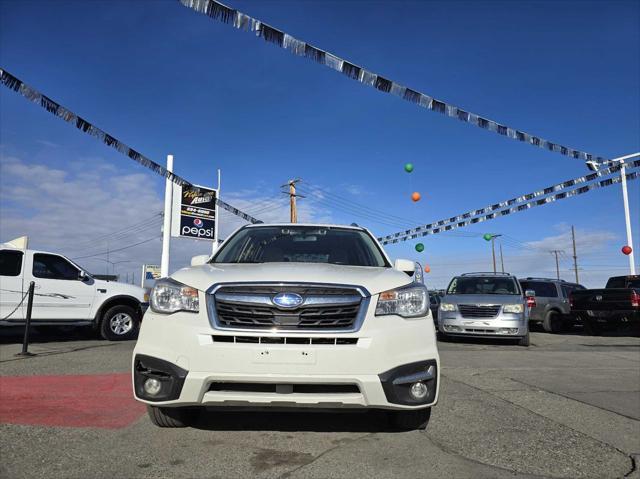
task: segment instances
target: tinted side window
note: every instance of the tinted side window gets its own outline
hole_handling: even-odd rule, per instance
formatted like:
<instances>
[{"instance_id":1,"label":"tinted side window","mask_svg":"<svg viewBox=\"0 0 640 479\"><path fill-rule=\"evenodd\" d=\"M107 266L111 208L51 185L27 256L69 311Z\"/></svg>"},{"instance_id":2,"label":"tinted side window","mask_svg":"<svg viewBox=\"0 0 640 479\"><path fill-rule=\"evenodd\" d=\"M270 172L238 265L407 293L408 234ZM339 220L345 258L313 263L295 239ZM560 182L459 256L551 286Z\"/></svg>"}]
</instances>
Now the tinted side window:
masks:
<instances>
[{"instance_id":1,"label":"tinted side window","mask_svg":"<svg viewBox=\"0 0 640 479\"><path fill-rule=\"evenodd\" d=\"M531 290L535 291L537 297L557 297L558 295L557 290L555 284L550 282L534 281L527 281L521 283L522 289L526 291L527 290Z\"/></svg>"},{"instance_id":2,"label":"tinted side window","mask_svg":"<svg viewBox=\"0 0 640 479\"><path fill-rule=\"evenodd\" d=\"M50 279L73 280L77 280L79 273L78 269L62 257L54 255L42 254L34 254L33 271L33 277Z\"/></svg>"},{"instance_id":3,"label":"tinted side window","mask_svg":"<svg viewBox=\"0 0 640 479\"><path fill-rule=\"evenodd\" d=\"M574 286L563 285L562 284L561 289L562 287L563 297L568 298L569 298L570 294L576 289Z\"/></svg>"},{"instance_id":4,"label":"tinted side window","mask_svg":"<svg viewBox=\"0 0 640 479\"><path fill-rule=\"evenodd\" d=\"M19 251L4 250L0 252L0 276L19 276L21 272L22 260L23 256L23 252Z\"/></svg>"}]
</instances>

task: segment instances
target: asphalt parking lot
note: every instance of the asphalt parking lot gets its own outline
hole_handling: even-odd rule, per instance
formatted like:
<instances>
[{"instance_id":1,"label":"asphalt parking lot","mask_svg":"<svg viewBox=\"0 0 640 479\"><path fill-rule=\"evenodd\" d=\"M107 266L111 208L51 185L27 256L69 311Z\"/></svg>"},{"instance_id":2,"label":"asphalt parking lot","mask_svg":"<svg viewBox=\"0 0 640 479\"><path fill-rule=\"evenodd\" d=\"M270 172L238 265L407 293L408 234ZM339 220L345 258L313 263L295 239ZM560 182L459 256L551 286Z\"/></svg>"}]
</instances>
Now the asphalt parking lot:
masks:
<instances>
[{"instance_id":1,"label":"asphalt parking lot","mask_svg":"<svg viewBox=\"0 0 640 479\"><path fill-rule=\"evenodd\" d=\"M144 409L130 397L128 370L134 342L112 343L93 339L80 333L68 333L64 336L38 335L29 349L38 355L29 359L13 357L20 349L20 332L0 332L0 476L8 478L214 478L247 477L281 478L403 477L478 478L533 477L599 478L640 477L635 461L640 462L640 337L621 334L595 338L578 333L563 335L532 333L532 346L528 348L482 340L462 343L440 343L443 376L440 401L425 432L389 433L375 413L249 412L207 413L194 428L174 430L152 427Z\"/></svg>"}]
</instances>

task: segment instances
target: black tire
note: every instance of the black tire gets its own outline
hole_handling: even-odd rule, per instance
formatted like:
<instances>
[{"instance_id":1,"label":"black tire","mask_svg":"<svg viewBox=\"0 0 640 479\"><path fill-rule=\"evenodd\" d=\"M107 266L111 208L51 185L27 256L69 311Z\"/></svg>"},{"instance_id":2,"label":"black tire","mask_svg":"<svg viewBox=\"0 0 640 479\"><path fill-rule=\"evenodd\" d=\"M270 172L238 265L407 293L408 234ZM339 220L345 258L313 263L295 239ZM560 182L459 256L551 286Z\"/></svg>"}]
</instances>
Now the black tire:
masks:
<instances>
[{"instance_id":1,"label":"black tire","mask_svg":"<svg viewBox=\"0 0 640 479\"><path fill-rule=\"evenodd\" d=\"M530 334L528 330L525 336L520 338L517 343L519 347L520 346L526 347L530 346Z\"/></svg>"},{"instance_id":2,"label":"black tire","mask_svg":"<svg viewBox=\"0 0 640 479\"><path fill-rule=\"evenodd\" d=\"M147 405L147 413L152 423L156 426L164 428L183 428L192 425L197 418L198 414L197 410L193 408L177 407L172 408Z\"/></svg>"},{"instance_id":3,"label":"black tire","mask_svg":"<svg viewBox=\"0 0 640 479\"><path fill-rule=\"evenodd\" d=\"M427 427L431 414L431 407L422 409L402 411L388 411L387 413L390 425L393 430L402 431L423 430Z\"/></svg>"},{"instance_id":4,"label":"black tire","mask_svg":"<svg viewBox=\"0 0 640 479\"><path fill-rule=\"evenodd\" d=\"M584 330L586 334L593 336L598 336L602 335L603 329L601 325L594 319L588 317L583 320Z\"/></svg>"},{"instance_id":5,"label":"black tire","mask_svg":"<svg viewBox=\"0 0 640 479\"><path fill-rule=\"evenodd\" d=\"M100 333L103 338L110 341L119 341L135 339L137 335L140 323L139 313L132 307L125 305L117 305L108 309L103 316L100 325Z\"/></svg>"},{"instance_id":6,"label":"black tire","mask_svg":"<svg viewBox=\"0 0 640 479\"><path fill-rule=\"evenodd\" d=\"M564 320L560 314L556 311L548 311L542 323L543 328L545 332L550 333L557 333L561 332L564 328Z\"/></svg>"}]
</instances>

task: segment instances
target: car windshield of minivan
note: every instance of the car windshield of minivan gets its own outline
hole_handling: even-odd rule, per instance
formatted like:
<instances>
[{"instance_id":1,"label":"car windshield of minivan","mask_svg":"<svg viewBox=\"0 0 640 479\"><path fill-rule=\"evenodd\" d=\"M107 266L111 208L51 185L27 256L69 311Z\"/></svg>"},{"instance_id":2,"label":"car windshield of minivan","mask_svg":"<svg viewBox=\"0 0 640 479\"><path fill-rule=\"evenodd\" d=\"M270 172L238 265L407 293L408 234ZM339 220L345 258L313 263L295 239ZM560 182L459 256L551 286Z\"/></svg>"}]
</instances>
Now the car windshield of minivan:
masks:
<instances>
[{"instance_id":1,"label":"car windshield of minivan","mask_svg":"<svg viewBox=\"0 0 640 479\"><path fill-rule=\"evenodd\" d=\"M490 294L503 295L520 295L520 290L515 280L511 278L497 277L456 277L451 282L447 291L448 294L467 294L486 295Z\"/></svg>"},{"instance_id":2,"label":"car windshield of minivan","mask_svg":"<svg viewBox=\"0 0 640 479\"><path fill-rule=\"evenodd\" d=\"M376 267L386 267L390 266L371 236L362 230L328 227L292 226L267 226L263 227L248 227L239 231L225 243L213 259L211 263L266 263L279 262L302 263L326 263L342 265Z\"/></svg>"}]
</instances>

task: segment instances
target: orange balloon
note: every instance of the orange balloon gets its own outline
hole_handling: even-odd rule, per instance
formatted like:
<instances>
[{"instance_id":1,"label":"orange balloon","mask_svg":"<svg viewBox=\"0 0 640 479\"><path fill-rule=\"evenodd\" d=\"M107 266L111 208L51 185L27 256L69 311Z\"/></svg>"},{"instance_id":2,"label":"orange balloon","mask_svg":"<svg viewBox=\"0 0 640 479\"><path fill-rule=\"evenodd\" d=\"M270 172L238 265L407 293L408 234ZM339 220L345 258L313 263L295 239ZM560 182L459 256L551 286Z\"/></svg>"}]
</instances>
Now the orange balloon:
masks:
<instances>
[{"instance_id":1,"label":"orange balloon","mask_svg":"<svg viewBox=\"0 0 640 479\"><path fill-rule=\"evenodd\" d=\"M411 199L415 202L419 201L421 198L421 196L419 192L413 192L411 196Z\"/></svg>"},{"instance_id":2,"label":"orange balloon","mask_svg":"<svg viewBox=\"0 0 640 479\"><path fill-rule=\"evenodd\" d=\"M424 269L426 273L430 273L431 271L431 269L427 264Z\"/></svg>"}]
</instances>

